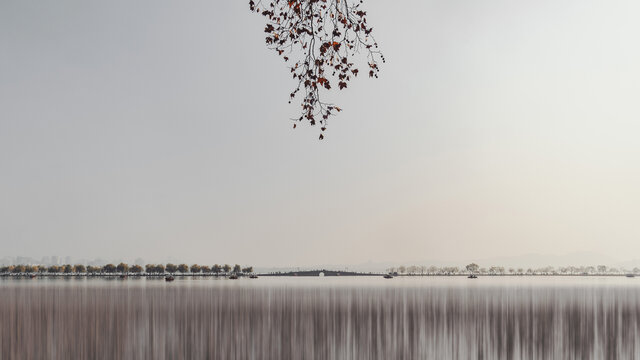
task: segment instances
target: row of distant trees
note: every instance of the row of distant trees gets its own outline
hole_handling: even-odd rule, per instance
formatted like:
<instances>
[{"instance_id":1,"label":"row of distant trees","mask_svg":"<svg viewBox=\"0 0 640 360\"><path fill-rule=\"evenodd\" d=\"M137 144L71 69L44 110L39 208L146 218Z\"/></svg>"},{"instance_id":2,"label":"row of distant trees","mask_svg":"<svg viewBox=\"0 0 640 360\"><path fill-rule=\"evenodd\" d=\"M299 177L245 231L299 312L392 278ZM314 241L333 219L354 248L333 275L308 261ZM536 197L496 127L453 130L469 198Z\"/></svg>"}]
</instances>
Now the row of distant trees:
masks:
<instances>
[{"instance_id":1,"label":"row of distant trees","mask_svg":"<svg viewBox=\"0 0 640 360\"><path fill-rule=\"evenodd\" d=\"M393 267L386 270L390 273L412 275L460 275L472 273L486 275L607 275L636 274L640 275L640 268L627 269L614 267L608 267L604 265L592 266L578 266L556 267L550 266L538 268L518 268L512 267L506 268L501 266L481 267L473 263L462 268L451 266L437 267L439 266L405 266Z\"/></svg>"},{"instance_id":2,"label":"row of distant trees","mask_svg":"<svg viewBox=\"0 0 640 360\"><path fill-rule=\"evenodd\" d=\"M232 266L228 264L222 265L216 264L212 266L193 264L190 266L186 264L148 264L144 266L138 265L129 265L125 263L121 263L117 265L113 264L107 264L103 266L87 266L80 264L73 265L69 264L61 265L44 266L38 265L13 265L0 267L0 273L31 274L39 273L62 274L163 274L168 273L172 274L179 273L227 275L230 274L246 274L253 273L253 266L243 267L238 264Z\"/></svg>"}]
</instances>

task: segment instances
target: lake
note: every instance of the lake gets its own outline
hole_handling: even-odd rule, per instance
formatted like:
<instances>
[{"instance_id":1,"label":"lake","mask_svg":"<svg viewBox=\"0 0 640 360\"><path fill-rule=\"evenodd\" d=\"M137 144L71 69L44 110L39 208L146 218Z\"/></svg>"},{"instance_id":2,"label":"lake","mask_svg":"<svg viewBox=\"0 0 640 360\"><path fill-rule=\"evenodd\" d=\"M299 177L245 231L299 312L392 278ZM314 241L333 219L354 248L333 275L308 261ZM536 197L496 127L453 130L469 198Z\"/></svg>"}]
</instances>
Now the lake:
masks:
<instances>
[{"instance_id":1,"label":"lake","mask_svg":"<svg viewBox=\"0 0 640 360\"><path fill-rule=\"evenodd\" d=\"M608 277L483 277L473 280L462 277L414 277L387 279L379 277L326 277L322 278L270 277L234 280L207 278L180 278L168 283L161 278L131 278L126 279L80 278L0 279L0 359L370 359L640 359L640 278Z\"/></svg>"}]
</instances>

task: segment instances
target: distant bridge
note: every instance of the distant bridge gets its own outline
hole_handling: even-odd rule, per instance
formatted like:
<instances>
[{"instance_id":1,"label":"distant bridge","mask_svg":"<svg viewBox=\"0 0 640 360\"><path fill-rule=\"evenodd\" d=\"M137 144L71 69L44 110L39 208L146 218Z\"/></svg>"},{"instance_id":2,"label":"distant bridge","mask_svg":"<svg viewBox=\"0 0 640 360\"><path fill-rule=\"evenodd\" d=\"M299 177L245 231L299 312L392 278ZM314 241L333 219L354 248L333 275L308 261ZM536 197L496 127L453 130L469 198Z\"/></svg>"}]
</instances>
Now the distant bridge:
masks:
<instances>
[{"instance_id":1,"label":"distant bridge","mask_svg":"<svg viewBox=\"0 0 640 360\"><path fill-rule=\"evenodd\" d=\"M383 274L373 273L351 272L347 271L331 270L322 269L320 270L292 271L286 272L281 272L269 273L261 274L261 276L298 276L319 277L321 273L325 276L380 276Z\"/></svg>"}]
</instances>

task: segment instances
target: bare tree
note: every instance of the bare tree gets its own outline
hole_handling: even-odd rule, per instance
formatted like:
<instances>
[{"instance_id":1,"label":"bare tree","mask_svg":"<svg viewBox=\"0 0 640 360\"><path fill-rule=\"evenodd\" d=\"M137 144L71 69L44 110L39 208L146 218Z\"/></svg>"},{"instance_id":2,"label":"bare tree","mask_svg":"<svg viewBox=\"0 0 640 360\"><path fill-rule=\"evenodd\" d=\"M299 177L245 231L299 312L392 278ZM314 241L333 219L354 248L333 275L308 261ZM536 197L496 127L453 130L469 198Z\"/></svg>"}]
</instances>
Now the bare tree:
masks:
<instances>
[{"instance_id":1,"label":"bare tree","mask_svg":"<svg viewBox=\"0 0 640 360\"><path fill-rule=\"evenodd\" d=\"M222 272L223 269L221 268L223 267L218 264L214 264L212 267L212 272L216 274L217 275Z\"/></svg>"},{"instance_id":2,"label":"bare tree","mask_svg":"<svg viewBox=\"0 0 640 360\"><path fill-rule=\"evenodd\" d=\"M192 264L190 268L191 273L196 274L196 273L200 273L202 270L201 266L200 266L197 264Z\"/></svg>"},{"instance_id":3,"label":"bare tree","mask_svg":"<svg viewBox=\"0 0 640 360\"><path fill-rule=\"evenodd\" d=\"M115 273L117 269L115 265L113 264L108 264L104 266L103 265L102 271L105 273Z\"/></svg>"},{"instance_id":4,"label":"bare tree","mask_svg":"<svg viewBox=\"0 0 640 360\"><path fill-rule=\"evenodd\" d=\"M336 81L339 91L347 88L349 81L360 72L352 60L356 53L365 53L369 69L369 77L378 77L379 61L385 61L366 19L367 12L362 9L362 0L249 0L250 11L263 15L268 20L265 29L267 46L278 53L289 66L292 77L298 82L290 97L289 103L300 91L302 96L301 113L297 121L305 120L312 126L319 122L324 133L328 118L341 110L336 105L321 100L320 92L330 90ZM319 139L325 138L321 133Z\"/></svg>"},{"instance_id":5,"label":"bare tree","mask_svg":"<svg viewBox=\"0 0 640 360\"><path fill-rule=\"evenodd\" d=\"M471 274L477 273L479 270L479 265L475 263L472 263L465 266L465 269Z\"/></svg>"},{"instance_id":6,"label":"bare tree","mask_svg":"<svg viewBox=\"0 0 640 360\"><path fill-rule=\"evenodd\" d=\"M233 268L233 273L237 274L241 273L242 270L241 265L237 264L235 264Z\"/></svg>"},{"instance_id":7,"label":"bare tree","mask_svg":"<svg viewBox=\"0 0 640 360\"><path fill-rule=\"evenodd\" d=\"M222 268L226 274L229 274L232 268L229 264L225 264Z\"/></svg>"},{"instance_id":8,"label":"bare tree","mask_svg":"<svg viewBox=\"0 0 640 360\"><path fill-rule=\"evenodd\" d=\"M128 272L129 268L130 267L126 264L121 262L122 263L118 264L116 268L117 272L124 274Z\"/></svg>"},{"instance_id":9,"label":"bare tree","mask_svg":"<svg viewBox=\"0 0 640 360\"><path fill-rule=\"evenodd\" d=\"M172 274L178 271L178 267L175 264L169 263L167 264L166 265L166 271Z\"/></svg>"}]
</instances>

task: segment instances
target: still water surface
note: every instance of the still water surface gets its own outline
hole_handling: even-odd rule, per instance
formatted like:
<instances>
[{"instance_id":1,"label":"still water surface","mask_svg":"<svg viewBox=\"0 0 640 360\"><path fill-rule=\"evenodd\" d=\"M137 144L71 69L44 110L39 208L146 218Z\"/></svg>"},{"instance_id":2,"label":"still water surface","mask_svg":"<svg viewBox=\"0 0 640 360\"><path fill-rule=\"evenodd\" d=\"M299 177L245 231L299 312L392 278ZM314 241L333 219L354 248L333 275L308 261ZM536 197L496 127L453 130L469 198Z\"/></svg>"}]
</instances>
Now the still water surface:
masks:
<instances>
[{"instance_id":1,"label":"still water surface","mask_svg":"<svg viewBox=\"0 0 640 360\"><path fill-rule=\"evenodd\" d=\"M0 359L386 359L640 359L640 278L604 277L485 277L475 280L458 277L424 277L385 279L377 277L263 278L233 280L206 278L189 278L167 283L162 279L0 279Z\"/></svg>"}]
</instances>

